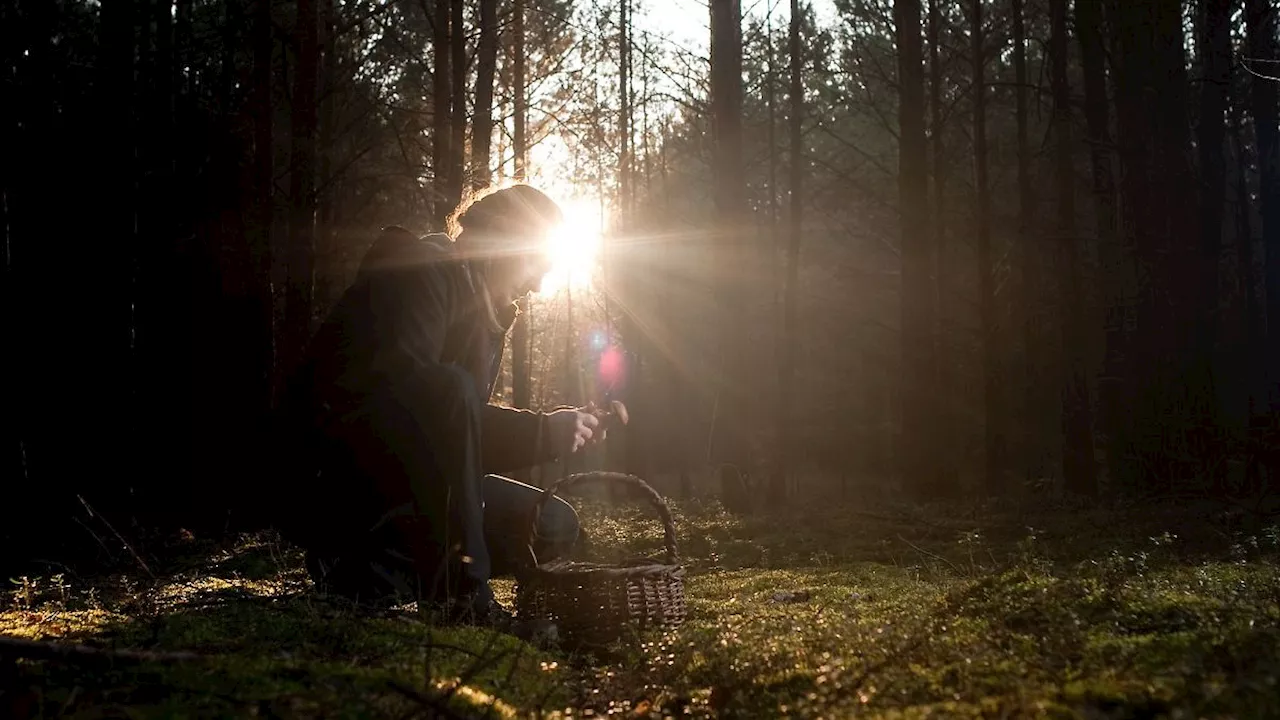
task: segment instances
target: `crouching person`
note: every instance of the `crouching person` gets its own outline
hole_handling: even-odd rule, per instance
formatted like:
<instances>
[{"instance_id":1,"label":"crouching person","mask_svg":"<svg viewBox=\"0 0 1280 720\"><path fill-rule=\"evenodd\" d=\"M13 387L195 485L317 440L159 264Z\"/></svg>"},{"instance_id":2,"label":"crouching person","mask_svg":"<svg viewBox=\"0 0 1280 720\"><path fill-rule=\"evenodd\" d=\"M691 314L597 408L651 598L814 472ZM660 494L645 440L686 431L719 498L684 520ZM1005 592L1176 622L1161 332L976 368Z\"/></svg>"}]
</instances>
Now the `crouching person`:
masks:
<instances>
[{"instance_id":1,"label":"crouching person","mask_svg":"<svg viewBox=\"0 0 1280 720\"><path fill-rule=\"evenodd\" d=\"M596 416L584 409L562 409L546 414L488 404L499 373L505 338L516 317L515 301L535 288L549 268L544 247L547 234L561 219L561 210L544 194L528 186L513 186L466 202L451 215L450 233L419 238L400 228L387 228L366 255L356 279L313 338L302 366L289 383L281 412L287 473L280 473L275 523L286 537L306 548L308 571L322 590L363 602L437 602L450 618L502 626L511 618L494 599L488 581L494 572L509 572L527 559L530 514L541 490L497 475L551 460L604 438ZM557 499L549 503L540 517L534 549L539 559L556 558L574 545L579 523L571 506Z\"/></svg>"}]
</instances>

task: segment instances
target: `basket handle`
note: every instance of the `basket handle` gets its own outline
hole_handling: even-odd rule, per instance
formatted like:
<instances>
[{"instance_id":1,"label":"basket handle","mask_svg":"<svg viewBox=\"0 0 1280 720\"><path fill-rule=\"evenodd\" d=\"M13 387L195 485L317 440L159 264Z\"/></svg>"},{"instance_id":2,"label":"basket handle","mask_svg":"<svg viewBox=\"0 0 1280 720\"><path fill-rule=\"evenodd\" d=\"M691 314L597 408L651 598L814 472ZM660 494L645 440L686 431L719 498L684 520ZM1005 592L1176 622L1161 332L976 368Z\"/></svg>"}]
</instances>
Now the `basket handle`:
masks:
<instances>
[{"instance_id":1,"label":"basket handle","mask_svg":"<svg viewBox=\"0 0 1280 720\"><path fill-rule=\"evenodd\" d=\"M555 481L545 489L533 508L532 519L527 544L530 559L535 567L538 562L533 548L537 535L537 530L542 511L547 502L558 492L580 484L591 482L614 482L628 485L640 491L654 508L664 528L664 542L668 565L677 565L679 558L676 543L676 530L669 508L660 494L639 477L625 473L602 471L594 471L572 474Z\"/></svg>"}]
</instances>

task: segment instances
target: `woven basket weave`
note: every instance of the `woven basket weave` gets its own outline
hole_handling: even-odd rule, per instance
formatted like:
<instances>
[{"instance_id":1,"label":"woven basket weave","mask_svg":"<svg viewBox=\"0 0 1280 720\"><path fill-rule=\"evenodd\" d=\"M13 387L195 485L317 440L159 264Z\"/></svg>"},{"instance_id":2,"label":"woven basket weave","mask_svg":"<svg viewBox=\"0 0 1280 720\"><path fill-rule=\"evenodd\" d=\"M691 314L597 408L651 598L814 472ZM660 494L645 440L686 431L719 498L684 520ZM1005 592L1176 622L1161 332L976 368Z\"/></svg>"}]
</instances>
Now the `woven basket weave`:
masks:
<instances>
[{"instance_id":1,"label":"woven basket weave","mask_svg":"<svg viewBox=\"0 0 1280 720\"><path fill-rule=\"evenodd\" d=\"M530 563L518 575L515 600L516 613L523 620L540 620L554 623L562 639L578 644L606 645L648 629L676 627L683 622L686 612L683 578L686 570L679 564L674 523L663 498L640 478L622 473L592 472L570 475L548 486L534 508L529 546ZM628 485L642 495L656 511L665 531L665 559L639 559L613 564L560 560L538 563L532 548L538 520L543 507L556 493L578 484L603 481Z\"/></svg>"}]
</instances>

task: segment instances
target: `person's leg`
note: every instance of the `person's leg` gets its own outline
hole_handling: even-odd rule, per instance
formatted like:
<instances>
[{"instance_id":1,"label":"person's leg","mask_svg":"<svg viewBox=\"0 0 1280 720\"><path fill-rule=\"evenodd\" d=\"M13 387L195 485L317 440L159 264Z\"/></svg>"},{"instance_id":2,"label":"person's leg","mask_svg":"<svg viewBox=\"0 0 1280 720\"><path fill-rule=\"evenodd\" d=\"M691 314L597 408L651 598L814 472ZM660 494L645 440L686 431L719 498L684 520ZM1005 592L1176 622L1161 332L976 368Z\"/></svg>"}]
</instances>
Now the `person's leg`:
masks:
<instances>
[{"instance_id":1,"label":"person's leg","mask_svg":"<svg viewBox=\"0 0 1280 720\"><path fill-rule=\"evenodd\" d=\"M489 545L494 575L510 574L529 561L529 543L533 508L544 492L540 488L497 475L485 475L483 485L485 535ZM572 548L579 535L579 522L576 510L557 496L548 502L540 515L533 549L538 561L542 562L566 555Z\"/></svg>"},{"instance_id":2,"label":"person's leg","mask_svg":"<svg viewBox=\"0 0 1280 720\"><path fill-rule=\"evenodd\" d=\"M427 597L457 598L484 606L493 600L488 581L490 574L490 554L485 541L481 483L480 440L482 403L469 373L457 366L419 367L404 383L401 397L416 399L409 405L421 435L415 438L418 451L430 455L414 466L406 466L419 526L430 535L432 544L448 549L443 567L443 583L438 585L432 577L434 587ZM428 562L424 571L433 569Z\"/></svg>"}]
</instances>

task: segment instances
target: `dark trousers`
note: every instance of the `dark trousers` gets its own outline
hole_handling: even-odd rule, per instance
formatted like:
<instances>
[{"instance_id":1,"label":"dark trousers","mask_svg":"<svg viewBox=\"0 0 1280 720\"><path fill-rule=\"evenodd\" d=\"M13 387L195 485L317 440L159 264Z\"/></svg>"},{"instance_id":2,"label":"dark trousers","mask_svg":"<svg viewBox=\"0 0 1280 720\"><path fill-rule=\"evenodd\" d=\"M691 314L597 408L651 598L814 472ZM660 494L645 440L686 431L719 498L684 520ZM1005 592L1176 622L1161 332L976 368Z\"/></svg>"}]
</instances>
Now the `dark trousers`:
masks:
<instances>
[{"instance_id":1,"label":"dark trousers","mask_svg":"<svg viewBox=\"0 0 1280 720\"><path fill-rule=\"evenodd\" d=\"M309 571L323 590L361 600L379 601L391 598L438 600L466 596L482 601L489 596L488 579L494 574L511 573L528 561L532 510L542 490L500 476L483 474L480 463L482 402L469 375L457 367L445 366L380 383L347 412L323 414L312 431L317 469L314 486L295 495L309 499L292 513L303 522L300 542L307 550ZM544 507L533 549L540 562L568 552L578 535L578 519L572 507L556 498Z\"/></svg>"},{"instance_id":2,"label":"dark trousers","mask_svg":"<svg viewBox=\"0 0 1280 720\"><path fill-rule=\"evenodd\" d=\"M361 537L349 538L346 549L309 549L307 555L307 568L321 590L358 600L373 601L443 600L459 592L488 592L485 583L490 576L511 575L537 558L538 563L562 556L570 550L578 536L579 520L572 506L556 497L543 506L531 548L531 512L543 490L499 475L485 475L480 482L479 495L483 498L481 538L471 541L484 547L482 558L462 554L454 560L447 557L430 558L427 572L422 572L421 550L436 554L440 549L430 538L430 529L413 529L423 518L415 515L409 504L393 508ZM426 547L412 547L406 538L415 538Z\"/></svg>"}]
</instances>

